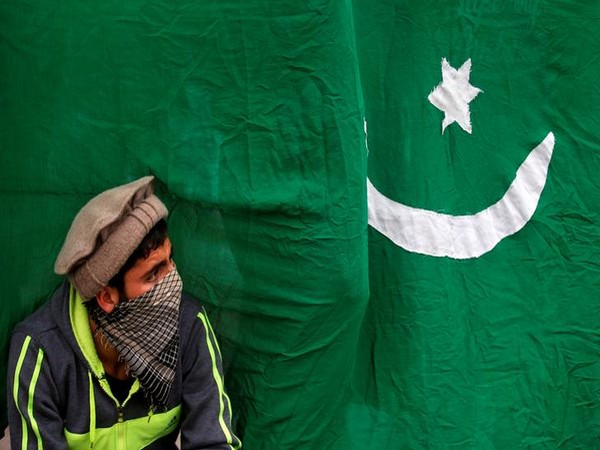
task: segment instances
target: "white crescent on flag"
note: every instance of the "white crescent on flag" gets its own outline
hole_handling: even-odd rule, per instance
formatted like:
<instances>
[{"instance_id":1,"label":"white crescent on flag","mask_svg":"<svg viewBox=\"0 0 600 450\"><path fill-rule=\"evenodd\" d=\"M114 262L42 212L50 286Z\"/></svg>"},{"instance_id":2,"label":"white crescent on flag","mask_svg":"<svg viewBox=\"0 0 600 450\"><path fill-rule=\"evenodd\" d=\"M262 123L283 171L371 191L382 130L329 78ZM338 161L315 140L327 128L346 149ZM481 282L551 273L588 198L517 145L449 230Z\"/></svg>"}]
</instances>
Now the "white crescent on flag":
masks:
<instances>
[{"instance_id":1,"label":"white crescent on flag","mask_svg":"<svg viewBox=\"0 0 600 450\"><path fill-rule=\"evenodd\" d=\"M547 174L555 143L554 135L551 131L540 144L533 149L517 171L516 177L500 200L487 208L473 215L461 215L455 216L412 207L391 200L378 191L368 178L367 180L368 210L368 223L397 245L409 251L426 255L459 259L476 258L490 251L503 239L519 231L529 221L536 209L547 178Z\"/></svg>"}]
</instances>

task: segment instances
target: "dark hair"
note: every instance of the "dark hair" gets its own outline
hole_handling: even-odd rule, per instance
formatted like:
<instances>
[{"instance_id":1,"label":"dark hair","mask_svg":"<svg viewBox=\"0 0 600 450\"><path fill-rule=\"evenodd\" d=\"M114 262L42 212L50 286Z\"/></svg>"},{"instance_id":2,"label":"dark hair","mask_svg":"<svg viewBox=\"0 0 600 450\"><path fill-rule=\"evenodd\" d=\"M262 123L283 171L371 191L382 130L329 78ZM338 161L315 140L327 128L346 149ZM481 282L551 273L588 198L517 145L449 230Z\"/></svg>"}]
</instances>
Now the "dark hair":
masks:
<instances>
[{"instance_id":1,"label":"dark hair","mask_svg":"<svg viewBox=\"0 0 600 450\"><path fill-rule=\"evenodd\" d=\"M165 220L161 219L149 232L127 260L116 275L109 281L108 285L116 288L122 296L124 293L124 276L139 260L147 258L152 251L155 250L162 245L168 236L167 229L167 225Z\"/></svg>"}]
</instances>

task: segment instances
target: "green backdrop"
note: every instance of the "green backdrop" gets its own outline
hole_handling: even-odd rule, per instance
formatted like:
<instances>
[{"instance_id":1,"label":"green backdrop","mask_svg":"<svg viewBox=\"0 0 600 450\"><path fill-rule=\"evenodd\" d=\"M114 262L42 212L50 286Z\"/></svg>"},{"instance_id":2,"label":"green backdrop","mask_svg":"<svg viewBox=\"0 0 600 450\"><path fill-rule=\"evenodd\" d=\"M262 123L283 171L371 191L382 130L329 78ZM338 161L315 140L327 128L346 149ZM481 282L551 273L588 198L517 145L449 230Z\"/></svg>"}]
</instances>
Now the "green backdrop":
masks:
<instances>
[{"instance_id":1,"label":"green backdrop","mask_svg":"<svg viewBox=\"0 0 600 450\"><path fill-rule=\"evenodd\" d=\"M170 209L169 226L185 289L199 297L206 306L221 343L237 431L247 449L600 449L600 227L600 88L600 4L594 0L310 1L195 2L179 0L128 0L121 2L0 0L0 280L2 284L0 332L1 380L11 328L42 303L61 282L51 269L73 216L88 199L105 189L152 173L157 179L157 191ZM500 200L531 150L552 131L556 143L539 203L527 225L478 257L459 259L416 253L396 245L368 224L367 178L387 197L410 207L455 216L473 215ZM470 84L482 90L468 105L472 134L453 122L442 132L443 113L427 97L443 81L442 58L457 69L471 59Z\"/></svg>"}]
</instances>

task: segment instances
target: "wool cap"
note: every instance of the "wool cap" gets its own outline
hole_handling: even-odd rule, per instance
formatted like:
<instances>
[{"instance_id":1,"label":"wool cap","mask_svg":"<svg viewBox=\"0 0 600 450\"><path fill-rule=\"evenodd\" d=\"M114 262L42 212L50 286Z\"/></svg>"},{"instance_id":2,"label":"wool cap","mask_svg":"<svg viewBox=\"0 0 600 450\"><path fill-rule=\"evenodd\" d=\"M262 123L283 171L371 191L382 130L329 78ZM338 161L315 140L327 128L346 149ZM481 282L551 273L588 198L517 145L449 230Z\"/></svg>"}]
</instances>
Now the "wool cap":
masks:
<instances>
[{"instance_id":1,"label":"wool cap","mask_svg":"<svg viewBox=\"0 0 600 450\"><path fill-rule=\"evenodd\" d=\"M66 275L82 297L91 300L115 276L144 238L159 220L167 216L167 209L154 193L153 184L154 177L147 176L133 182L104 191L89 201L78 213L72 223L55 263L54 270L58 275Z\"/></svg>"}]
</instances>

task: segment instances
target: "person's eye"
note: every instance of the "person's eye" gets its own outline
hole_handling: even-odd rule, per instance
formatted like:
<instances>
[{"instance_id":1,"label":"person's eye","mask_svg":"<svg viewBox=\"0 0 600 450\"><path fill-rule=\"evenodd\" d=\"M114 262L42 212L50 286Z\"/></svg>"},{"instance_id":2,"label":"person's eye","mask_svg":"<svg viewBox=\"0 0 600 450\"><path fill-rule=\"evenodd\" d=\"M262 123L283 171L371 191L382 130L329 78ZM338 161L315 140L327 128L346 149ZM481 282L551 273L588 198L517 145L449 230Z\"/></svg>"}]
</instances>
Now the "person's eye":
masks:
<instances>
[{"instance_id":1,"label":"person's eye","mask_svg":"<svg viewBox=\"0 0 600 450\"><path fill-rule=\"evenodd\" d=\"M155 281L158 276L159 272L157 269L154 269L146 278L147 282L151 282Z\"/></svg>"}]
</instances>

